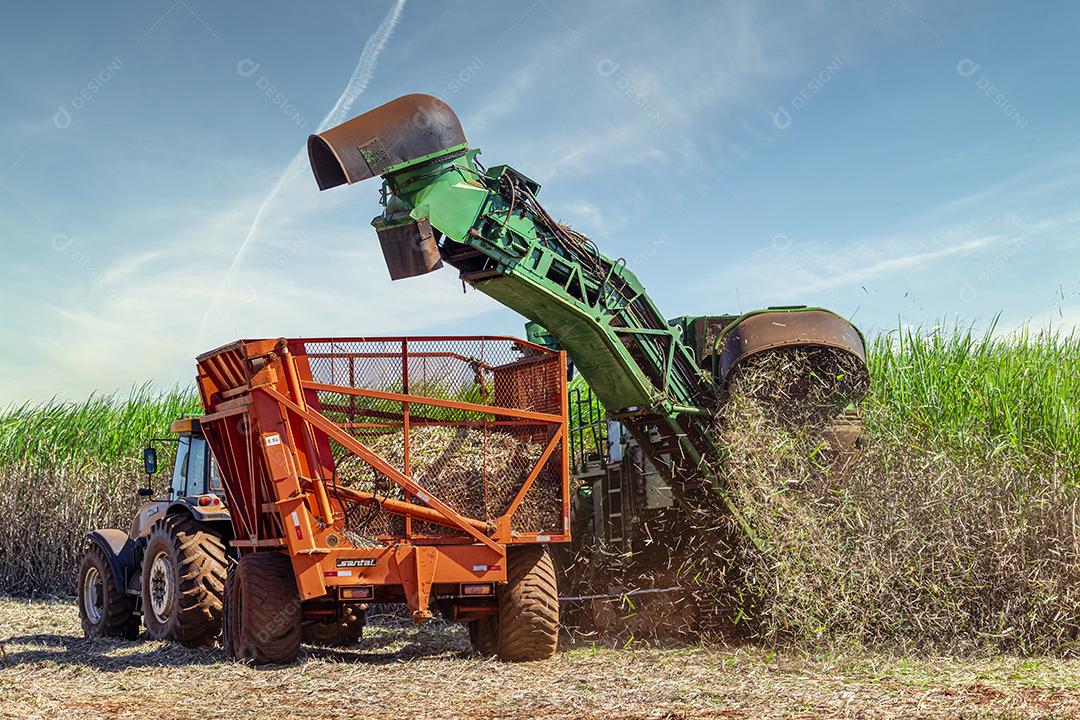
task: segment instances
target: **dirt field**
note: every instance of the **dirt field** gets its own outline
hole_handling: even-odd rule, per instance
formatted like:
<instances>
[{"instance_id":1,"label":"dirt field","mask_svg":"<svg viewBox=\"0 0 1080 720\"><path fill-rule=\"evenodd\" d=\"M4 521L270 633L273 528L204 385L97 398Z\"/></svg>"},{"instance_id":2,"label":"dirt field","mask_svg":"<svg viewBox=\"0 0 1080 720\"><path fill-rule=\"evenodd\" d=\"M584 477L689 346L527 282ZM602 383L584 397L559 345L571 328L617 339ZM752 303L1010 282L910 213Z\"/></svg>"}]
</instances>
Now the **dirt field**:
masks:
<instances>
[{"instance_id":1,"label":"dirt field","mask_svg":"<svg viewBox=\"0 0 1080 720\"><path fill-rule=\"evenodd\" d=\"M94 718L99 717L226 718L458 718L1080 718L1080 660L1001 658L991 660L907 659L872 656L816 658L751 649L570 647L547 663L511 665L469 657L464 630L435 623L423 628L386 621L372 628L360 647L347 651L311 649L293 666L261 669L226 661L220 649L195 651L157 642L94 643L83 640L75 607L69 602L34 602L0 597L0 640L3 644L0 672L0 717Z\"/></svg>"}]
</instances>

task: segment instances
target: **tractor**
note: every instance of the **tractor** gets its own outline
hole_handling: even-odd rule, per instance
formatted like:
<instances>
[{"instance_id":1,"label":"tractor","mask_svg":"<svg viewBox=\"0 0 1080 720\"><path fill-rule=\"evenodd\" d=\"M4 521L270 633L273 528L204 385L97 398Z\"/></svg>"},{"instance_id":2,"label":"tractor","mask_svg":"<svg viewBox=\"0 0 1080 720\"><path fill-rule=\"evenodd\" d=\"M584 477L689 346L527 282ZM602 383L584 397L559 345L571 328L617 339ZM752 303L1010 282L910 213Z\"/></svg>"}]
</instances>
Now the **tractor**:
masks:
<instances>
[{"instance_id":1,"label":"tractor","mask_svg":"<svg viewBox=\"0 0 1080 720\"><path fill-rule=\"evenodd\" d=\"M145 500L136 513L128 530L98 529L91 532L79 568L77 585L81 623L87 637L136 637L142 624L151 639L176 641L192 647L212 644L220 631L223 586L227 567L227 543L232 535L229 512L224 499L221 482L197 418L183 418L171 423L172 438L156 439L152 442L177 444L170 484L157 495L151 482L158 469L157 448L152 444L144 450L144 466L148 482L137 491Z\"/></svg>"},{"instance_id":2,"label":"tractor","mask_svg":"<svg viewBox=\"0 0 1080 720\"><path fill-rule=\"evenodd\" d=\"M190 647L211 646L221 633L224 590L228 568L236 559L236 552L229 547L233 532L226 495L218 469L203 433L199 418L183 418L171 423L172 438L155 438L142 454L148 484L137 491L145 500L136 512L129 530L98 529L91 532L78 570L77 593L82 628L87 637L137 638L143 625L149 639L174 641ZM301 631L305 642L336 647L350 644L361 638L364 622L363 607L351 607L334 616L306 620ZM176 452L169 485L156 499L152 479L158 470L157 444L176 443Z\"/></svg>"}]
</instances>

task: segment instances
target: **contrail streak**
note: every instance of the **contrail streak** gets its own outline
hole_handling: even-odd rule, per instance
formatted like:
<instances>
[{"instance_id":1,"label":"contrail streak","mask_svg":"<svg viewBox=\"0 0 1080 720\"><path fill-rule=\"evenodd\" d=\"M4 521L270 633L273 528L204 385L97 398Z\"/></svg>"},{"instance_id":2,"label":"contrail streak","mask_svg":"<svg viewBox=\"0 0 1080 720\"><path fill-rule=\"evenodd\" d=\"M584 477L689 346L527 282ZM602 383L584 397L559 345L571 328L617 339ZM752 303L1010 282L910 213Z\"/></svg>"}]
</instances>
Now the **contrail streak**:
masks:
<instances>
[{"instance_id":1,"label":"contrail streak","mask_svg":"<svg viewBox=\"0 0 1080 720\"><path fill-rule=\"evenodd\" d=\"M355 102L365 90L375 71L378 58L400 19L406 0L395 0L394 4L365 44L352 75L336 102L320 123L316 132L320 132L345 120ZM284 186L302 172L307 164L306 144L296 154L260 205L249 229L204 315L197 338L201 339L209 316L219 302L222 292L232 281L245 256L250 243L256 236L263 217L275 204L277 198Z\"/></svg>"}]
</instances>

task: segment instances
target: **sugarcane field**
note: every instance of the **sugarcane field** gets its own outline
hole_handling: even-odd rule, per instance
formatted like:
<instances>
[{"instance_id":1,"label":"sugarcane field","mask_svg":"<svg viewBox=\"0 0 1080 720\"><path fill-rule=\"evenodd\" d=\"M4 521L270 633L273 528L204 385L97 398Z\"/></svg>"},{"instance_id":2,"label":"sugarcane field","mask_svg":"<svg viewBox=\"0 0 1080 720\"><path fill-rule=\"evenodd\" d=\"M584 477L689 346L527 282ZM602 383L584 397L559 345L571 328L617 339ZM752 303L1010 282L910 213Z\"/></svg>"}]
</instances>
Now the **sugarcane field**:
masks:
<instances>
[{"instance_id":1,"label":"sugarcane field","mask_svg":"<svg viewBox=\"0 0 1080 720\"><path fill-rule=\"evenodd\" d=\"M1080 60L1073 36L1080 10L1067 4L771 1L442 3L431 0L222 5L201 0L154 0L137 5L11 5L0 24L8 101L0 111L0 226L3 232L0 433L0 718L212 718L995 719L1080 719L1080 157L1075 140L1080 103L1062 79Z\"/></svg>"}]
</instances>

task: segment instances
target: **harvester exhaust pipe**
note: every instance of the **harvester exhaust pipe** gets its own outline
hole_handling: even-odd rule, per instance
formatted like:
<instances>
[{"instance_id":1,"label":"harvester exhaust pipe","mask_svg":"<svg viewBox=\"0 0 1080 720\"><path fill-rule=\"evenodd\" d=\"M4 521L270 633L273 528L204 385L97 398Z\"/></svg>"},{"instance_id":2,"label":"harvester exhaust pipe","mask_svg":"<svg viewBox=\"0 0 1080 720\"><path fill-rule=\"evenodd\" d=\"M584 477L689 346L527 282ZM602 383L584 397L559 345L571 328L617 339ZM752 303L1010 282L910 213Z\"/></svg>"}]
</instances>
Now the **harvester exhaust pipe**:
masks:
<instances>
[{"instance_id":1,"label":"harvester exhaust pipe","mask_svg":"<svg viewBox=\"0 0 1080 720\"><path fill-rule=\"evenodd\" d=\"M457 116L447 104L435 97L423 94L411 94L396 99L337 126L309 137L308 146L310 164L320 190L358 182L380 175L387 175L439 157L464 150L467 142ZM404 209L388 206L385 213L373 220L387 267L393 280L425 274L443 267L434 231L427 217L418 216Z\"/></svg>"}]
</instances>

